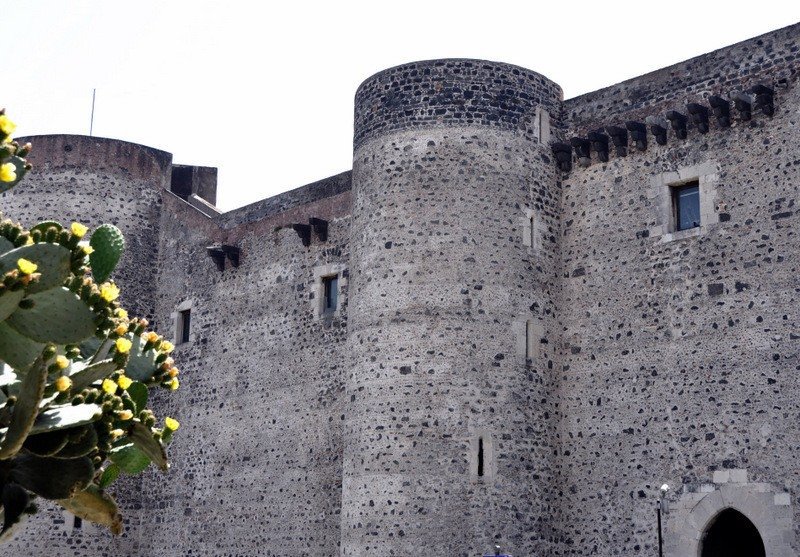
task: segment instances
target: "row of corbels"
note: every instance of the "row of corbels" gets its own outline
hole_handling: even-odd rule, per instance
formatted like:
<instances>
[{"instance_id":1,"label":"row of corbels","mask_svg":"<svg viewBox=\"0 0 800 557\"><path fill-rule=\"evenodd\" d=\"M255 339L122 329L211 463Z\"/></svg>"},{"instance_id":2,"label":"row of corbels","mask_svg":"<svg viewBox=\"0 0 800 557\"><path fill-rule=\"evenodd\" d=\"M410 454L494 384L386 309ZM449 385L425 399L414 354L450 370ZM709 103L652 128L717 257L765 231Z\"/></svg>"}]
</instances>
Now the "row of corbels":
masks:
<instances>
[{"instance_id":1,"label":"row of corbels","mask_svg":"<svg viewBox=\"0 0 800 557\"><path fill-rule=\"evenodd\" d=\"M774 115L774 89L763 85L757 85L750 89L750 93L736 93L730 100L714 95L708 98L709 107L698 103L687 103L685 114L674 110L667 112L663 118L656 116L648 116L644 123L635 121L626 122L625 126L610 125L588 133L587 137L572 137L568 143L556 142L551 145L559 169L568 173L572 167L572 151L574 150L580 165L585 168L591 164L591 152L595 152L601 162L609 162L609 138L614 146L616 155L622 157L627 155L630 138L640 152L646 150L648 142L648 126L658 145L667 144L667 131L670 126L678 139L687 139L689 122L701 133L709 133L710 116L714 117L719 127L726 128L731 126L731 104L733 104L742 122L750 120L754 111L759 111L768 116Z\"/></svg>"}]
</instances>

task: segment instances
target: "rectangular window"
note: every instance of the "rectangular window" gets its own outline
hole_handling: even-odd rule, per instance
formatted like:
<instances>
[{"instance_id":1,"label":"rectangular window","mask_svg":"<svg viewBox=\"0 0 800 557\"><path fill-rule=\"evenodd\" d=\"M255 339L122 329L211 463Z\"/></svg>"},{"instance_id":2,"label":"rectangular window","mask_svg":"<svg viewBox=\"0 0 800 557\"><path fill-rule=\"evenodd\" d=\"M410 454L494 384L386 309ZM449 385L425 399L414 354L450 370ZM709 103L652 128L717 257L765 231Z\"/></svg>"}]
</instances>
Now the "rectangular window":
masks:
<instances>
[{"instance_id":1,"label":"rectangular window","mask_svg":"<svg viewBox=\"0 0 800 557\"><path fill-rule=\"evenodd\" d=\"M700 212L699 183L697 180L678 186L671 186L674 224L675 231L687 230L693 228L699 227L701 223Z\"/></svg>"},{"instance_id":2,"label":"rectangular window","mask_svg":"<svg viewBox=\"0 0 800 557\"><path fill-rule=\"evenodd\" d=\"M73 529L81 529L82 527L82 520L79 516L74 516L73 519Z\"/></svg>"},{"instance_id":3,"label":"rectangular window","mask_svg":"<svg viewBox=\"0 0 800 557\"><path fill-rule=\"evenodd\" d=\"M477 467L477 474L480 479L484 476L484 448L483 439L481 436L478 440L478 451L477 460L478 458Z\"/></svg>"},{"instance_id":4,"label":"rectangular window","mask_svg":"<svg viewBox=\"0 0 800 557\"><path fill-rule=\"evenodd\" d=\"M322 277L323 289L323 313L333 313L337 310L338 300L338 275L326 277Z\"/></svg>"},{"instance_id":5,"label":"rectangular window","mask_svg":"<svg viewBox=\"0 0 800 557\"><path fill-rule=\"evenodd\" d=\"M179 312L179 326L180 328L178 338L179 343L186 343L190 341L191 314L191 310L187 309Z\"/></svg>"}]
</instances>

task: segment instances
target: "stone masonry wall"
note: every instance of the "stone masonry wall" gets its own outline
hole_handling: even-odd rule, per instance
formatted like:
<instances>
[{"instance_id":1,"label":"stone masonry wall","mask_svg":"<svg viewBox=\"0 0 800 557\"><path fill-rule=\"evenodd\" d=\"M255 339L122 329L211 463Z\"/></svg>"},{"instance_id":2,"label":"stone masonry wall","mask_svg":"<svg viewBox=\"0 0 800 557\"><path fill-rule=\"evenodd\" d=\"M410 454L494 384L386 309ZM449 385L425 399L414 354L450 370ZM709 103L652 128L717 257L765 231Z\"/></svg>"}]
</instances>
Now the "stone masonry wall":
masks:
<instances>
[{"instance_id":1,"label":"stone masonry wall","mask_svg":"<svg viewBox=\"0 0 800 557\"><path fill-rule=\"evenodd\" d=\"M338 553L343 409L341 397L343 389L348 296L346 284L341 288L341 311L331 319L318 315L319 279L314 271L327 267L341 268L346 283L349 247L349 193L345 191L250 223L245 215L239 224L228 214L229 229L222 229L174 196L166 197L158 275L159 321L170 331L172 314L183 302L191 305L192 341L177 346L174 356L182 365L182 388L166 402L165 410L185 424L171 447L172 466L169 482L159 482L156 473L143 494L143 530L147 532L147 554L155 556L192 555L268 556L277 555L334 555ZM241 247L240 265L220 272L206 253L206 246L222 241ZM321 242L316 236L308 249L288 224L307 222L310 216L329 220L329 241Z\"/></svg>"},{"instance_id":2,"label":"stone masonry wall","mask_svg":"<svg viewBox=\"0 0 800 557\"><path fill-rule=\"evenodd\" d=\"M755 113L748 123L734 118L731 128L720 128L713 120L707 135L691 127L687 140L678 140L671 129L663 147L651 140L645 152L630 146L628 155L601 164L595 157L588 168L575 167L563 180L562 280L561 313L564 325L564 353L559 402L562 416L558 459L562 467L562 555L652 555L657 543L655 504L661 483L672 485L665 525L669 555L687 555L686 542L695 552L704 525L686 519L681 513L704 498L687 493L713 493L718 471L743 470L755 487L741 486L741 492L753 494L742 508L761 528L770 555L797 555L800 518L795 500L800 471L798 467L798 345L800 321L797 274L800 263L796 197L800 174L797 109L800 92L794 77L776 89L774 117ZM711 93L724 93L758 81L774 85L779 76L795 76L798 25L564 104L575 131L656 114ZM674 232L669 186L699 178L702 220L700 228ZM791 504L795 532L788 538L778 528L785 528L784 510ZM755 494L764 493L768 503L755 505ZM769 547L779 536L785 545Z\"/></svg>"}]
</instances>

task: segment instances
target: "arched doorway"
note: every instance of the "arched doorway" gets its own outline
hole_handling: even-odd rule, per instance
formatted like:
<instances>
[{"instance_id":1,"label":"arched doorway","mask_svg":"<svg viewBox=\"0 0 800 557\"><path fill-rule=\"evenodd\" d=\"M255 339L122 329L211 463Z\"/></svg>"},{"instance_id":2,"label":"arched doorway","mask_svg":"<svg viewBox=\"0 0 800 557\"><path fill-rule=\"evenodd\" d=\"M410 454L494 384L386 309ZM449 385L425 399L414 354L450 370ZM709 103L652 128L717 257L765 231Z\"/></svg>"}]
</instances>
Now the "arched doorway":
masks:
<instances>
[{"instance_id":1,"label":"arched doorway","mask_svg":"<svg viewBox=\"0 0 800 557\"><path fill-rule=\"evenodd\" d=\"M765 550L763 541L757 529L745 515L731 508L727 508L719 513L711 522L703 535L700 557L765 557Z\"/></svg>"}]
</instances>

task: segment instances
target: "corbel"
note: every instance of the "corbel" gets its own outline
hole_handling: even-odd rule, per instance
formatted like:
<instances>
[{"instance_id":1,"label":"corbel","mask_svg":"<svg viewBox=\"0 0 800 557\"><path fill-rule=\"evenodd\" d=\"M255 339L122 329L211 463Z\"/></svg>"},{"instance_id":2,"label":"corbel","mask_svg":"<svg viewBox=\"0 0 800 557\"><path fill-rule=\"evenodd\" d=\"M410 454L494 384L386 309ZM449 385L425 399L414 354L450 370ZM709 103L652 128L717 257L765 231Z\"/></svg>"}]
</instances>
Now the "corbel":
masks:
<instances>
[{"instance_id":1,"label":"corbel","mask_svg":"<svg viewBox=\"0 0 800 557\"><path fill-rule=\"evenodd\" d=\"M597 153L598 157L601 162L609 162L609 138L601 129L587 133L591 148Z\"/></svg>"},{"instance_id":2,"label":"corbel","mask_svg":"<svg viewBox=\"0 0 800 557\"><path fill-rule=\"evenodd\" d=\"M730 101L716 95L711 95L708 100L718 124L721 128L726 128L731 126L730 113Z\"/></svg>"},{"instance_id":3,"label":"corbel","mask_svg":"<svg viewBox=\"0 0 800 557\"><path fill-rule=\"evenodd\" d=\"M310 246L311 240L311 226L307 224L297 223L299 224L291 224L292 228L298 235L302 241L302 244L306 247Z\"/></svg>"},{"instance_id":4,"label":"corbel","mask_svg":"<svg viewBox=\"0 0 800 557\"><path fill-rule=\"evenodd\" d=\"M633 121L626 122L626 127L631 133L631 138L636 145L637 149L644 152L647 148L647 129L644 123Z\"/></svg>"},{"instance_id":5,"label":"corbel","mask_svg":"<svg viewBox=\"0 0 800 557\"><path fill-rule=\"evenodd\" d=\"M660 118L653 116L648 116L646 119L646 123L650 126L650 130L658 145L666 145L667 141L667 125L665 121Z\"/></svg>"},{"instance_id":6,"label":"corbel","mask_svg":"<svg viewBox=\"0 0 800 557\"><path fill-rule=\"evenodd\" d=\"M773 89L762 84L759 84L751 88L751 93L755 94L755 108L761 110L766 116L774 116L774 91Z\"/></svg>"},{"instance_id":7,"label":"corbel","mask_svg":"<svg viewBox=\"0 0 800 557\"><path fill-rule=\"evenodd\" d=\"M607 126L605 129L606 133L610 136L615 147L616 154L623 157L627 155L628 137L628 132L626 128L615 126Z\"/></svg>"},{"instance_id":8,"label":"corbel","mask_svg":"<svg viewBox=\"0 0 800 557\"><path fill-rule=\"evenodd\" d=\"M570 143L576 154L579 164L583 167L587 167L591 164L590 151L590 141L587 139L579 137L574 137L570 139Z\"/></svg>"},{"instance_id":9,"label":"corbel","mask_svg":"<svg viewBox=\"0 0 800 557\"><path fill-rule=\"evenodd\" d=\"M572 149L569 143L555 142L551 144L551 148L556 160L559 169L564 172L568 172L571 170L572 160Z\"/></svg>"},{"instance_id":10,"label":"corbel","mask_svg":"<svg viewBox=\"0 0 800 557\"><path fill-rule=\"evenodd\" d=\"M323 242L327 241L328 235L328 221L319 218L311 217L309 220L309 224L319 239L319 240Z\"/></svg>"},{"instance_id":11,"label":"corbel","mask_svg":"<svg viewBox=\"0 0 800 557\"><path fill-rule=\"evenodd\" d=\"M678 139L687 139L687 117L679 112L673 110L666 113L665 118L669 120L674 131Z\"/></svg>"},{"instance_id":12,"label":"corbel","mask_svg":"<svg viewBox=\"0 0 800 557\"><path fill-rule=\"evenodd\" d=\"M692 123L696 126L699 132L704 134L709 131L709 121L708 116L709 112L708 108L697 103L687 103L687 111L691 118Z\"/></svg>"},{"instance_id":13,"label":"corbel","mask_svg":"<svg viewBox=\"0 0 800 557\"><path fill-rule=\"evenodd\" d=\"M733 96L734 106L739 113L740 119L743 121L749 121L752 116L752 100L750 96L743 92L738 92Z\"/></svg>"},{"instance_id":14,"label":"corbel","mask_svg":"<svg viewBox=\"0 0 800 557\"><path fill-rule=\"evenodd\" d=\"M226 257L233 267L238 267L240 259L240 248L236 246L224 244L220 247Z\"/></svg>"},{"instance_id":15,"label":"corbel","mask_svg":"<svg viewBox=\"0 0 800 557\"><path fill-rule=\"evenodd\" d=\"M217 269L224 272L226 255L221 246L208 246L206 249L208 254L216 265Z\"/></svg>"}]
</instances>

